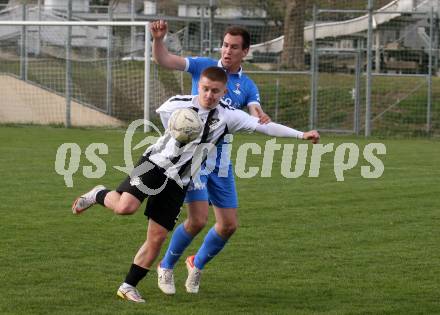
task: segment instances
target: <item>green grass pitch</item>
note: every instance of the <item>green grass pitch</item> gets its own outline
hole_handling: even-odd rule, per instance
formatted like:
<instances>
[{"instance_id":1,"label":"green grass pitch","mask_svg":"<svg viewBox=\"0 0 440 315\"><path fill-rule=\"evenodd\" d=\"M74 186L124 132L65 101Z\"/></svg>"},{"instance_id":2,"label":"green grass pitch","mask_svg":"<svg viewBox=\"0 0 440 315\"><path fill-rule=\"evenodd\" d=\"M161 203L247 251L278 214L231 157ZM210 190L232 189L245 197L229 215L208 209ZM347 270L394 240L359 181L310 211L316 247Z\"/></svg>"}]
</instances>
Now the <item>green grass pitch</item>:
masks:
<instances>
[{"instance_id":1,"label":"green grass pitch","mask_svg":"<svg viewBox=\"0 0 440 315\"><path fill-rule=\"evenodd\" d=\"M115 294L131 263L133 256L145 237L146 221L142 210L131 216L117 216L97 205L81 216L72 216L70 208L73 198L100 182L113 189L125 176L112 166L123 165L123 130L72 129L29 126L1 126L0 131L1 216L0 259L0 314L322 314L431 314L440 312L440 161L440 142L436 140L400 140L372 139L323 135L322 143L355 142L361 149L369 142L383 142L388 153L380 157L386 169L380 179L365 179L360 176L361 165L368 165L361 155L357 166L346 172L344 182L337 182L333 170L334 153L323 156L320 177L287 179L280 175L281 152L276 152L272 178L237 179L240 227L222 253L207 266L203 275L200 295L188 295L184 289L186 273L182 259L175 271L177 294L172 297L164 296L157 287L154 269L138 286L147 301L145 305L137 305L118 300ZM53 170L57 148L64 142L77 142L82 150L80 169L73 177L74 188L67 188L62 177ZM82 174L82 166L91 165L84 157L85 147L94 142L107 143L110 153L101 156L107 166L106 176L99 179L87 179ZM244 142L254 142L263 146L268 137L253 135L237 135L234 141L234 149ZM250 155L247 165L261 167L262 156ZM206 232L206 228L188 250L188 254L194 253ZM278 139L278 143L289 143L293 140ZM139 141L143 134L135 134ZM210 213L210 225L214 221Z\"/></svg>"}]
</instances>

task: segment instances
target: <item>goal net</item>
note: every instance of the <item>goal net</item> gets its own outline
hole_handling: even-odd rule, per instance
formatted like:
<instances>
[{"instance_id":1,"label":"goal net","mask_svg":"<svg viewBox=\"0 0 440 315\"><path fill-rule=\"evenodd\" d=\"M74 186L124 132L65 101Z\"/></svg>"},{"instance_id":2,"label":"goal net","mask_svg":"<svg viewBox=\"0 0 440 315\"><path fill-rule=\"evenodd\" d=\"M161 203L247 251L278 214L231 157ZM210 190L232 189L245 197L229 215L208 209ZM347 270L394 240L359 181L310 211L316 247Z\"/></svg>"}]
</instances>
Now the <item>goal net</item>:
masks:
<instances>
[{"instance_id":1,"label":"goal net","mask_svg":"<svg viewBox=\"0 0 440 315\"><path fill-rule=\"evenodd\" d=\"M60 124L70 126L122 126L142 117L149 119L159 101L149 100L149 77L146 77L146 69L150 69L150 53L144 37L149 35L147 22L106 22L66 21L66 17L59 13L41 11L31 8L24 10L18 7L0 12L0 123Z\"/></svg>"}]
</instances>

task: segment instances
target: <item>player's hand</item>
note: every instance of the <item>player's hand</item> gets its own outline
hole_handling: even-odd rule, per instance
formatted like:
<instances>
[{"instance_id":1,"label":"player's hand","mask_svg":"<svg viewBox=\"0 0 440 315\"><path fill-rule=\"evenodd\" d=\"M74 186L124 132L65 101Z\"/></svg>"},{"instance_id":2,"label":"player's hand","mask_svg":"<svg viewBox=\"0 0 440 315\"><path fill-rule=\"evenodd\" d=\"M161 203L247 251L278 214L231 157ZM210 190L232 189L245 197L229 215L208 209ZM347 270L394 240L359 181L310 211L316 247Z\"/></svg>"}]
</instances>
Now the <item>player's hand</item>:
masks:
<instances>
[{"instance_id":1,"label":"player's hand","mask_svg":"<svg viewBox=\"0 0 440 315\"><path fill-rule=\"evenodd\" d=\"M320 136L319 132L316 130L310 130L312 131L304 132L303 139L306 140L311 140L312 143L315 144L319 142Z\"/></svg>"},{"instance_id":2,"label":"player's hand","mask_svg":"<svg viewBox=\"0 0 440 315\"><path fill-rule=\"evenodd\" d=\"M168 30L167 22L163 20L158 20L160 21L155 21L150 24L150 31L153 39L156 40L162 40L165 36L167 34Z\"/></svg>"},{"instance_id":3,"label":"player's hand","mask_svg":"<svg viewBox=\"0 0 440 315\"><path fill-rule=\"evenodd\" d=\"M271 122L271 118L265 113L264 112L260 112L259 115L259 123L262 124L266 124L270 122Z\"/></svg>"}]
</instances>

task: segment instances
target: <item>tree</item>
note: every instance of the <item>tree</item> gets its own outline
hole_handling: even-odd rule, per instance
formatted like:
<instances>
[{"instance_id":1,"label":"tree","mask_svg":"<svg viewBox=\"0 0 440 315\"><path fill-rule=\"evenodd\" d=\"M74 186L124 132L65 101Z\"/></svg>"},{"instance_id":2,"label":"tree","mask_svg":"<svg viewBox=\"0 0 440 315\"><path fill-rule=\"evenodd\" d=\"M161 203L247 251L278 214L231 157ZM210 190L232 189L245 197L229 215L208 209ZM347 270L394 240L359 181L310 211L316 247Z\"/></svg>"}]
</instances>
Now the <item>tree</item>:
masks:
<instances>
[{"instance_id":1,"label":"tree","mask_svg":"<svg viewBox=\"0 0 440 315\"><path fill-rule=\"evenodd\" d=\"M304 26L305 22L306 0L284 0L285 4L284 25L284 41L283 50L281 56L281 67L289 69L300 70L304 70Z\"/></svg>"},{"instance_id":2,"label":"tree","mask_svg":"<svg viewBox=\"0 0 440 315\"><path fill-rule=\"evenodd\" d=\"M261 6L267 13L269 20L274 23L278 27L282 27L283 23L284 13L284 4L285 0L263 0Z\"/></svg>"}]
</instances>

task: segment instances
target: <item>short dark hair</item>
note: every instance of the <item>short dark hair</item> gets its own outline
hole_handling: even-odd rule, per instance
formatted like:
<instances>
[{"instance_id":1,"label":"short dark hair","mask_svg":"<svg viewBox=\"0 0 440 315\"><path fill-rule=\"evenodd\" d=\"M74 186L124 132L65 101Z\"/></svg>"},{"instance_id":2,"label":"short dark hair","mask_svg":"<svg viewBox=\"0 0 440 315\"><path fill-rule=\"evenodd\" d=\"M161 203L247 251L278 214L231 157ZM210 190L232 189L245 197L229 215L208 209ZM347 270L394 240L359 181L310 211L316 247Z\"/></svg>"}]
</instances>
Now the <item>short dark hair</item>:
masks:
<instances>
[{"instance_id":1,"label":"short dark hair","mask_svg":"<svg viewBox=\"0 0 440 315\"><path fill-rule=\"evenodd\" d=\"M223 36L223 40L227 34L229 34L233 36L241 36L242 38L242 49L246 49L250 47L250 34L245 28L238 26L229 26L225 31Z\"/></svg>"},{"instance_id":2,"label":"short dark hair","mask_svg":"<svg viewBox=\"0 0 440 315\"><path fill-rule=\"evenodd\" d=\"M217 81L221 82L225 84L227 83L227 76L225 72L222 68L215 66L205 68L201 74L201 77L205 77L212 81Z\"/></svg>"}]
</instances>

